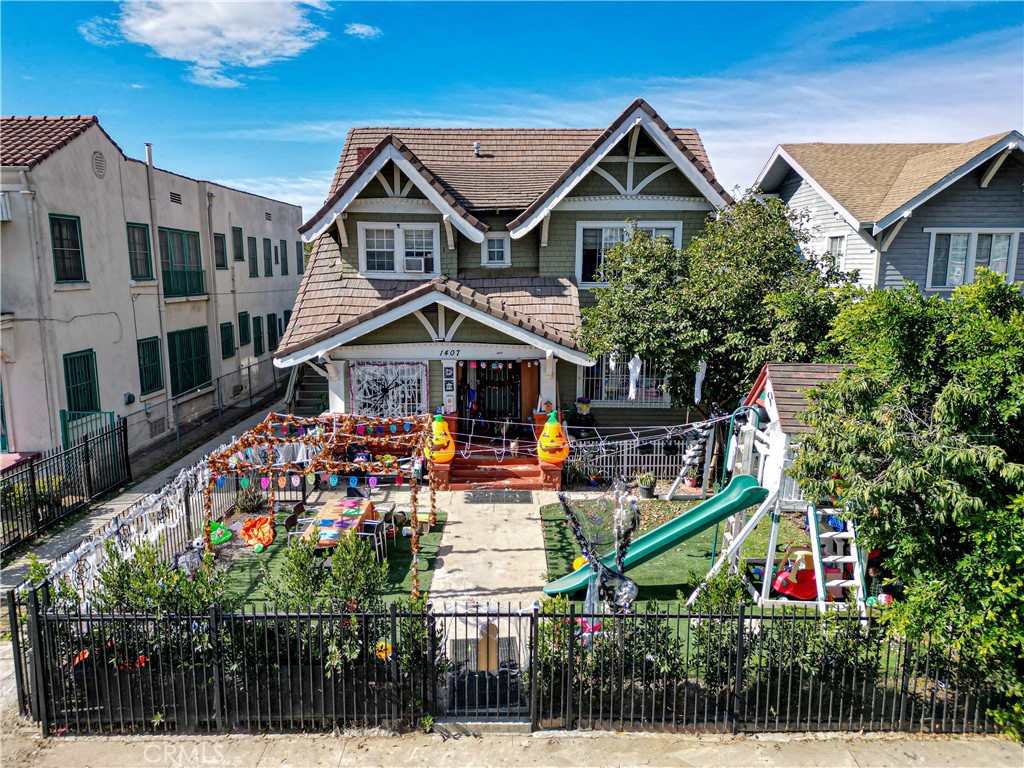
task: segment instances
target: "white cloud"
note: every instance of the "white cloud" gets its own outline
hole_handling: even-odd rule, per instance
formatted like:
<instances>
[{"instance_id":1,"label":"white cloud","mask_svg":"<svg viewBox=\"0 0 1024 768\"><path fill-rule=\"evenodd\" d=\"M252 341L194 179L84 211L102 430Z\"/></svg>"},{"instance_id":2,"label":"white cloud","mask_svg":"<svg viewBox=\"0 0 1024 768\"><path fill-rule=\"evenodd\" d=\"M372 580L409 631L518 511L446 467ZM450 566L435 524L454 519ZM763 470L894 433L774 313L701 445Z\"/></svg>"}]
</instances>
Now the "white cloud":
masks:
<instances>
[{"instance_id":1,"label":"white cloud","mask_svg":"<svg viewBox=\"0 0 1024 768\"><path fill-rule=\"evenodd\" d=\"M349 23L345 29L345 34L362 39L373 39L381 36L383 33L381 29L377 27L360 23Z\"/></svg>"},{"instance_id":2,"label":"white cloud","mask_svg":"<svg viewBox=\"0 0 1024 768\"><path fill-rule=\"evenodd\" d=\"M230 187L301 206L304 219L308 218L322 206L328 194L333 176L333 168L328 172L306 176L288 177L274 176L254 178L219 179L215 182Z\"/></svg>"},{"instance_id":3,"label":"white cloud","mask_svg":"<svg viewBox=\"0 0 1024 768\"><path fill-rule=\"evenodd\" d=\"M97 17L81 24L78 30L86 40L98 45L113 45L126 42L148 47L159 57L188 63L189 79L197 84L221 88L239 87L244 83L241 71L263 67L275 62L294 58L326 37L327 33L310 19L315 11L327 11L330 7L321 0L294 0L287 2L177 2L173 0L143 0L136 2L123 2L116 18Z\"/></svg>"}]
</instances>

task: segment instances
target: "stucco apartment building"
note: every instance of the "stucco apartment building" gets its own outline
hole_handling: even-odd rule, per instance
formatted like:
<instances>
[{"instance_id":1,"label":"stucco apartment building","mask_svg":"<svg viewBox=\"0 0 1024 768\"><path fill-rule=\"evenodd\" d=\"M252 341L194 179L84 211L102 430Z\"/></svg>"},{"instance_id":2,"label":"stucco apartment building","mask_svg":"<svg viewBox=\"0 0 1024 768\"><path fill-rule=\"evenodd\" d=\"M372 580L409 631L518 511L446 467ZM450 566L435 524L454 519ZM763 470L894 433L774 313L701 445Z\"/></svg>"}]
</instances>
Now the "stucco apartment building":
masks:
<instances>
[{"instance_id":1,"label":"stucco apartment building","mask_svg":"<svg viewBox=\"0 0 1024 768\"><path fill-rule=\"evenodd\" d=\"M128 416L146 440L158 440L188 415L241 401L274 374L270 360L287 325L304 267L304 255L296 233L302 219L300 207L155 168L149 146L146 161L128 158L92 115L69 117L3 117L0 126L0 235L3 244L0 283L3 441L4 451L41 451L69 442L84 429L96 429L120 416Z\"/></svg>"}]
</instances>

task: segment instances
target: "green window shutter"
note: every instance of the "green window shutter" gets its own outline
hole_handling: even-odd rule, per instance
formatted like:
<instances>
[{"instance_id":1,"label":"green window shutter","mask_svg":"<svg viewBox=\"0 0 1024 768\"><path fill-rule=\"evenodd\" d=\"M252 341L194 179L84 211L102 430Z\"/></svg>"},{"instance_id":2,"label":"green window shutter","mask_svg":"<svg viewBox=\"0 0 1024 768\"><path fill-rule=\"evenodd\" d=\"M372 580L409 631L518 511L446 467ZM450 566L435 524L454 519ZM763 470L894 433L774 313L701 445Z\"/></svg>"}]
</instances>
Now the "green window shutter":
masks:
<instances>
[{"instance_id":1,"label":"green window shutter","mask_svg":"<svg viewBox=\"0 0 1024 768\"><path fill-rule=\"evenodd\" d=\"M292 310L284 310L283 315L284 323L284 327L286 331L289 326L292 314Z\"/></svg>"},{"instance_id":2,"label":"green window shutter","mask_svg":"<svg viewBox=\"0 0 1024 768\"><path fill-rule=\"evenodd\" d=\"M163 389L161 352L160 341L157 336L138 340L137 345L140 383L140 391L143 396Z\"/></svg>"},{"instance_id":3,"label":"green window shutter","mask_svg":"<svg viewBox=\"0 0 1024 768\"><path fill-rule=\"evenodd\" d=\"M227 359L235 355L234 332L234 327L232 323L228 322L220 324L221 343L222 351L222 359Z\"/></svg>"},{"instance_id":4,"label":"green window shutter","mask_svg":"<svg viewBox=\"0 0 1024 768\"><path fill-rule=\"evenodd\" d=\"M51 214L49 216L55 276L57 282L86 282L81 237L80 221L78 217Z\"/></svg>"},{"instance_id":5,"label":"green window shutter","mask_svg":"<svg viewBox=\"0 0 1024 768\"><path fill-rule=\"evenodd\" d=\"M259 276L258 266L257 241L255 237L249 237L247 239L249 266L249 277L253 278Z\"/></svg>"},{"instance_id":6,"label":"green window shutter","mask_svg":"<svg viewBox=\"0 0 1024 768\"><path fill-rule=\"evenodd\" d=\"M300 241L296 241L295 244L296 266L296 272L300 275L304 273L305 259L305 255L303 245Z\"/></svg>"},{"instance_id":7,"label":"green window shutter","mask_svg":"<svg viewBox=\"0 0 1024 768\"><path fill-rule=\"evenodd\" d=\"M280 274L283 276L287 276L289 272L287 240L280 240L280 267L281 265Z\"/></svg>"},{"instance_id":8,"label":"green window shutter","mask_svg":"<svg viewBox=\"0 0 1024 768\"><path fill-rule=\"evenodd\" d=\"M251 343L252 339L251 335L250 318L249 312L243 312L238 313L239 341L239 347L244 346Z\"/></svg>"},{"instance_id":9,"label":"green window shutter","mask_svg":"<svg viewBox=\"0 0 1024 768\"><path fill-rule=\"evenodd\" d=\"M243 230L238 227L232 227L232 251L233 261L240 262L245 260L244 245L244 239Z\"/></svg>"},{"instance_id":10,"label":"green window shutter","mask_svg":"<svg viewBox=\"0 0 1024 768\"><path fill-rule=\"evenodd\" d=\"M266 316L267 328L268 349L272 351L277 349L279 337L277 319L277 313L270 313Z\"/></svg>"},{"instance_id":11,"label":"green window shutter","mask_svg":"<svg viewBox=\"0 0 1024 768\"><path fill-rule=\"evenodd\" d=\"M216 269L227 269L228 265L227 246L225 234L214 233L214 245L215 265Z\"/></svg>"},{"instance_id":12,"label":"green window shutter","mask_svg":"<svg viewBox=\"0 0 1024 768\"><path fill-rule=\"evenodd\" d=\"M135 280L150 280L154 278L151 255L148 224L127 224L127 231L128 246L131 278Z\"/></svg>"},{"instance_id":13,"label":"green window shutter","mask_svg":"<svg viewBox=\"0 0 1024 768\"><path fill-rule=\"evenodd\" d=\"M100 410L100 404L95 354L91 349L63 355L63 359L67 404L68 411L87 412L92 412Z\"/></svg>"},{"instance_id":14,"label":"green window shutter","mask_svg":"<svg viewBox=\"0 0 1024 768\"><path fill-rule=\"evenodd\" d=\"M264 238L263 241L264 269L264 276L268 277L273 275L273 256L271 240L268 238Z\"/></svg>"},{"instance_id":15,"label":"green window shutter","mask_svg":"<svg viewBox=\"0 0 1024 768\"><path fill-rule=\"evenodd\" d=\"M171 372L171 393L173 398L210 383L212 379L209 349L208 329L204 325L168 334L169 360Z\"/></svg>"},{"instance_id":16,"label":"green window shutter","mask_svg":"<svg viewBox=\"0 0 1024 768\"><path fill-rule=\"evenodd\" d=\"M263 317L257 316L252 318L253 344L253 355L257 357L261 356L264 352Z\"/></svg>"}]
</instances>

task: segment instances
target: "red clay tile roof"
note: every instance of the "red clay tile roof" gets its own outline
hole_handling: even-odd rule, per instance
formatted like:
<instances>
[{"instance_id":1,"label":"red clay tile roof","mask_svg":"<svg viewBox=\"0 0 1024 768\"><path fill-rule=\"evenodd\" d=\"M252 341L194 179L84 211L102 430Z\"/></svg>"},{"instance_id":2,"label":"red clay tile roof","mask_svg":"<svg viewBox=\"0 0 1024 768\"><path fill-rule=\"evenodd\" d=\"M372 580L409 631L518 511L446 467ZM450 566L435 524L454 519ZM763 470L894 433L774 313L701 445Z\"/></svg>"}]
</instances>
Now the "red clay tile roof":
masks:
<instances>
[{"instance_id":1,"label":"red clay tile roof","mask_svg":"<svg viewBox=\"0 0 1024 768\"><path fill-rule=\"evenodd\" d=\"M766 379L770 379L776 402L781 427L786 434L809 432L809 428L798 415L809 406L805 395L807 391L836 379L842 371L853 366L841 364L791 363L769 363L764 366L748 397L743 401L743 405L754 405L763 388Z\"/></svg>"},{"instance_id":2,"label":"red clay tile roof","mask_svg":"<svg viewBox=\"0 0 1024 768\"><path fill-rule=\"evenodd\" d=\"M362 323L424 294L437 291L561 346L579 350L573 336L580 325L578 288L570 277L530 275L507 269L499 276L492 270L471 270L463 273L457 281L444 276L430 280L374 280L356 276L339 277L334 263L338 253L337 243L329 236L319 238L297 299L292 319L276 353L277 357L294 353Z\"/></svg>"},{"instance_id":3,"label":"red clay tile roof","mask_svg":"<svg viewBox=\"0 0 1024 768\"><path fill-rule=\"evenodd\" d=\"M32 168L82 134L91 127L100 125L96 116L79 115L62 117L6 116L0 118L0 165L7 167L15 167L22 166Z\"/></svg>"},{"instance_id":4,"label":"red clay tile roof","mask_svg":"<svg viewBox=\"0 0 1024 768\"><path fill-rule=\"evenodd\" d=\"M586 152L611 129L428 128L360 127L350 130L332 183L330 200L354 174L366 155L365 147L375 147L388 136L395 136L425 165L459 204L467 210L522 210L538 199ZM704 147L695 129L669 129L688 156L692 156L706 177L715 179ZM480 141L480 158L474 157L474 141Z\"/></svg>"}]
</instances>

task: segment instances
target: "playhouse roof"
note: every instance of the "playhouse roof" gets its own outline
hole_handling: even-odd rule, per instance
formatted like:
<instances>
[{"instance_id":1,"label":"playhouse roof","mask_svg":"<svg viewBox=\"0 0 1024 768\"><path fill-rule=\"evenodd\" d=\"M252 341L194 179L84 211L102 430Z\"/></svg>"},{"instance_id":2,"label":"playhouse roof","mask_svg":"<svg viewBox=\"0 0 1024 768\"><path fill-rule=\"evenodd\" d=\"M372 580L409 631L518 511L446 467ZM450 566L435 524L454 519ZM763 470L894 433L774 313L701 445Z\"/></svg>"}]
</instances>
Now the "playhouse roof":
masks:
<instances>
[{"instance_id":1,"label":"playhouse roof","mask_svg":"<svg viewBox=\"0 0 1024 768\"><path fill-rule=\"evenodd\" d=\"M763 368L749 394L743 402L744 405L762 405L771 410L766 399L766 392L770 389L778 419L783 432L791 434L811 431L799 417L799 413L807 408L808 403L806 397L807 391L836 379L843 370L853 366L842 364L789 363L768 363Z\"/></svg>"}]
</instances>

